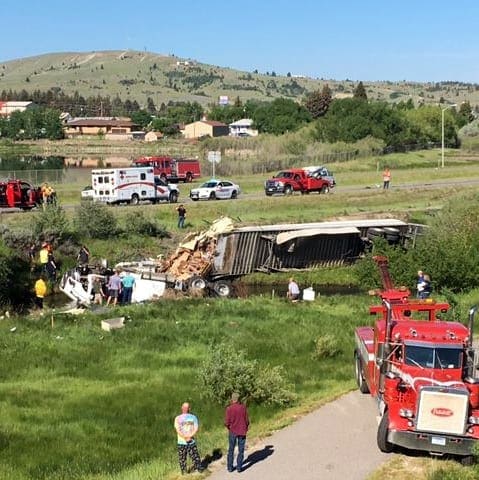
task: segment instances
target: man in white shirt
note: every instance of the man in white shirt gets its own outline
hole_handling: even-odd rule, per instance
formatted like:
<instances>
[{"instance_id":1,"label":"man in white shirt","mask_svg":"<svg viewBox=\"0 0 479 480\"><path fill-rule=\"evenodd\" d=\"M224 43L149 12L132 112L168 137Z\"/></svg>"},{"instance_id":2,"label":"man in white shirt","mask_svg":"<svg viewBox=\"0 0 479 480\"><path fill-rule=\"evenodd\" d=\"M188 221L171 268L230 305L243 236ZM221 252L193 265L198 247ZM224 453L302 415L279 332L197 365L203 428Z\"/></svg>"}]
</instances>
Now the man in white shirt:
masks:
<instances>
[{"instance_id":1,"label":"man in white shirt","mask_svg":"<svg viewBox=\"0 0 479 480\"><path fill-rule=\"evenodd\" d=\"M300 294L300 290L298 284L293 280L295 279L291 277L289 280L287 296L287 298L293 302L297 302L299 300Z\"/></svg>"}]
</instances>

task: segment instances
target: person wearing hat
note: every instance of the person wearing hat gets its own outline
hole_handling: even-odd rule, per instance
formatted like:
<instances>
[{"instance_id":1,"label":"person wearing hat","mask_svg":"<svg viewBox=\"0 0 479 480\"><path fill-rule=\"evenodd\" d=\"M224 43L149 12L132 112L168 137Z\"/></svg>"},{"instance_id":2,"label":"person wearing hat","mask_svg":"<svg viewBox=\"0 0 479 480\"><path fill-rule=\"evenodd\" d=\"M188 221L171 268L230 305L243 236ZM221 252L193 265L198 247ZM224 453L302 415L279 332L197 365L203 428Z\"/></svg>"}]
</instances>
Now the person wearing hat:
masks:
<instances>
[{"instance_id":1,"label":"person wearing hat","mask_svg":"<svg viewBox=\"0 0 479 480\"><path fill-rule=\"evenodd\" d=\"M235 392L231 395L230 405L226 408L225 415L225 419L224 423L229 432L229 445L227 457L227 468L228 472L233 472L234 468L233 466L234 452L237 443L238 446L238 452L236 464L236 471L240 473L243 469L243 463L246 437L249 426L249 419L247 410L245 405L240 402L239 394Z\"/></svg>"}]
</instances>

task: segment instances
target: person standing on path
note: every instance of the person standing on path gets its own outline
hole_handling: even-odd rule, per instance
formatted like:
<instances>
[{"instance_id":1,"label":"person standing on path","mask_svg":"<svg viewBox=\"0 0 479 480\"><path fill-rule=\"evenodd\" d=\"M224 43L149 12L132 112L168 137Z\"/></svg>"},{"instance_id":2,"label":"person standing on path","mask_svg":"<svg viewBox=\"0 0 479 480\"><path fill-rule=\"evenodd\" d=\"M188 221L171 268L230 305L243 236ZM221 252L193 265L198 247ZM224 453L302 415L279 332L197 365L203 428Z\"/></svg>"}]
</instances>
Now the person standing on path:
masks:
<instances>
[{"instance_id":1,"label":"person standing on path","mask_svg":"<svg viewBox=\"0 0 479 480\"><path fill-rule=\"evenodd\" d=\"M235 392L231 396L231 404L226 408L225 415L225 421L224 423L229 432L229 445L227 457L227 468L228 472L233 472L234 468L233 466L234 452L237 443L238 446L238 452L236 464L237 473L243 471L243 463L246 438L249 425L249 420L246 406L239 401L239 394Z\"/></svg>"},{"instance_id":2,"label":"person standing on path","mask_svg":"<svg viewBox=\"0 0 479 480\"><path fill-rule=\"evenodd\" d=\"M190 412L190 404L186 402L182 404L181 411L182 413L175 418L174 423L174 427L177 433L177 444L179 464L182 474L187 473L187 456L189 455L193 461L194 467L198 472L204 471L203 470L195 438L199 425L197 417Z\"/></svg>"},{"instance_id":3,"label":"person standing on path","mask_svg":"<svg viewBox=\"0 0 479 480\"><path fill-rule=\"evenodd\" d=\"M181 204L177 207L178 217L178 228L185 228L185 224L186 210L183 204Z\"/></svg>"},{"instance_id":4,"label":"person standing on path","mask_svg":"<svg viewBox=\"0 0 479 480\"><path fill-rule=\"evenodd\" d=\"M386 166L383 172L383 189L387 190L389 188L391 177L391 173L389 167Z\"/></svg>"}]
</instances>

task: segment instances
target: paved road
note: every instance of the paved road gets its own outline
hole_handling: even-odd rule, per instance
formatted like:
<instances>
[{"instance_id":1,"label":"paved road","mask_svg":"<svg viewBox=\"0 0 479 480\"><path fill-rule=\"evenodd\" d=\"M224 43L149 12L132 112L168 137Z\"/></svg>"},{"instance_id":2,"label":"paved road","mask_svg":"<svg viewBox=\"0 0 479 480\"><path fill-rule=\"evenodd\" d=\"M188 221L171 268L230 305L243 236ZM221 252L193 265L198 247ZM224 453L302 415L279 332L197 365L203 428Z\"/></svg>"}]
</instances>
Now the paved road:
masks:
<instances>
[{"instance_id":1,"label":"paved road","mask_svg":"<svg viewBox=\"0 0 479 480\"><path fill-rule=\"evenodd\" d=\"M247 480L363 480L379 466L391 457L380 452L376 446L377 410L373 399L368 395L362 395L357 391L349 393L309 414L290 426L274 434L249 450L245 456L251 458L240 478ZM239 476L236 472L227 473L225 463L225 457L209 467L214 471L208 480L230 480Z\"/></svg>"}]
</instances>

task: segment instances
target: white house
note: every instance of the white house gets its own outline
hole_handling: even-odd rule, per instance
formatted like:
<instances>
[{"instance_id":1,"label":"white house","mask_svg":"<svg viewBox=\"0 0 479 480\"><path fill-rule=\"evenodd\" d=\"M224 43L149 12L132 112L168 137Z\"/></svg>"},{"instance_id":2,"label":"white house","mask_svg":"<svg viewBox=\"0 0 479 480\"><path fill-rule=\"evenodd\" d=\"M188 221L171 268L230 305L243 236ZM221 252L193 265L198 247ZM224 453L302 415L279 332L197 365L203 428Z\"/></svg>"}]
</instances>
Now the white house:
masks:
<instances>
[{"instance_id":1,"label":"white house","mask_svg":"<svg viewBox=\"0 0 479 480\"><path fill-rule=\"evenodd\" d=\"M245 118L229 124L230 135L235 137L250 136L258 136L258 131L252 128L253 120Z\"/></svg>"}]
</instances>

